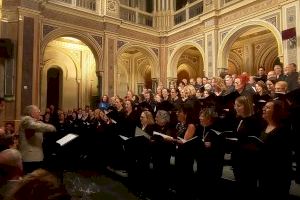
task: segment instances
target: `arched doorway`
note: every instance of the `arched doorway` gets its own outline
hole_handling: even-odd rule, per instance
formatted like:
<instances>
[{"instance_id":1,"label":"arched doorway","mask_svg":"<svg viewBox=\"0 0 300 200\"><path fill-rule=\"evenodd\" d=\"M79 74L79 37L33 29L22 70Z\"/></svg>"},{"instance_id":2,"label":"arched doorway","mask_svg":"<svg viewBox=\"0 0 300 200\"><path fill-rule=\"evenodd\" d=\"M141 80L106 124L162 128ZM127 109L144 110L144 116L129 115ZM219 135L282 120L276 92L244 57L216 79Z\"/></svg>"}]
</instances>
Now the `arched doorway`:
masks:
<instances>
[{"instance_id":1,"label":"arched doorway","mask_svg":"<svg viewBox=\"0 0 300 200\"><path fill-rule=\"evenodd\" d=\"M204 57L203 58L204 52L200 45L196 43L188 42L183 45L176 48L172 53L169 59L167 72L168 80L171 81L177 80L177 83L181 81L184 78L188 80L191 78L203 77L205 76Z\"/></svg>"},{"instance_id":2,"label":"arched doorway","mask_svg":"<svg viewBox=\"0 0 300 200\"><path fill-rule=\"evenodd\" d=\"M117 84L117 94L122 97L126 95L128 90L132 90L133 92L137 94L141 93L143 86L150 89L154 89L152 84L154 79L158 78L157 73L157 61L155 61L155 57L153 56L153 52L145 47L130 45L124 47L119 51L118 58Z\"/></svg>"},{"instance_id":3,"label":"arched doorway","mask_svg":"<svg viewBox=\"0 0 300 200\"><path fill-rule=\"evenodd\" d=\"M47 73L47 83L48 87L47 88L47 107L51 106L49 105L54 105L56 109L61 107L61 102L62 84L62 71L61 69L57 67L52 67L54 68L50 68Z\"/></svg>"},{"instance_id":4,"label":"arched doorway","mask_svg":"<svg viewBox=\"0 0 300 200\"><path fill-rule=\"evenodd\" d=\"M96 64L94 55L89 47L82 41L73 37L59 37L49 42L45 48L43 58L44 66L41 72L41 108L43 109L47 106L48 102L52 97L47 97L50 95L49 91L54 91L56 87L48 82L48 70L54 76L52 66L59 66L61 81L59 84L61 88L59 107L64 110L72 109L89 105L94 106L99 95L99 91L98 87L99 81L96 72Z\"/></svg>"},{"instance_id":5,"label":"arched doorway","mask_svg":"<svg viewBox=\"0 0 300 200\"><path fill-rule=\"evenodd\" d=\"M268 71L272 70L274 63L278 56L278 49L275 37L271 32L271 31L263 27L254 27L242 33L235 41L230 48L228 62L228 72L231 74L240 74L244 71L254 75L256 74L259 67L264 67Z\"/></svg>"},{"instance_id":6,"label":"arched doorway","mask_svg":"<svg viewBox=\"0 0 300 200\"><path fill-rule=\"evenodd\" d=\"M282 42L281 35L277 28L273 25L268 22L261 20L251 20L240 24L227 33L221 44L219 48L218 55L218 66L223 68L227 68L229 73L236 73L247 72L251 74L256 74L259 67L265 67L267 71L271 70L278 57L281 61L283 58L283 47Z\"/></svg>"}]
</instances>

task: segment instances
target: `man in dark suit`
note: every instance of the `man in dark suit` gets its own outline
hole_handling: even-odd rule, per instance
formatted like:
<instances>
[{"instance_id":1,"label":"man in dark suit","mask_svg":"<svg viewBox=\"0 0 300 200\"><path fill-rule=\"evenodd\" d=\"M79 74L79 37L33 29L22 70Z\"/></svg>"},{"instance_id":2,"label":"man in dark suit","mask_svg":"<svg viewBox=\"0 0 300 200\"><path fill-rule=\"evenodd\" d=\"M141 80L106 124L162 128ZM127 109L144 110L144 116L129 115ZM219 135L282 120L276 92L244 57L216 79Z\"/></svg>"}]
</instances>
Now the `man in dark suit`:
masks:
<instances>
[{"instance_id":1,"label":"man in dark suit","mask_svg":"<svg viewBox=\"0 0 300 200\"><path fill-rule=\"evenodd\" d=\"M276 80L279 81L285 81L286 77L283 73L283 69L281 65L274 65L274 66L273 68L276 75Z\"/></svg>"},{"instance_id":2,"label":"man in dark suit","mask_svg":"<svg viewBox=\"0 0 300 200\"><path fill-rule=\"evenodd\" d=\"M298 73L296 70L297 66L295 63L291 63L289 64L285 67L286 75L286 81L288 84L288 91L291 91L296 89L300 87L298 81L299 74Z\"/></svg>"}]
</instances>

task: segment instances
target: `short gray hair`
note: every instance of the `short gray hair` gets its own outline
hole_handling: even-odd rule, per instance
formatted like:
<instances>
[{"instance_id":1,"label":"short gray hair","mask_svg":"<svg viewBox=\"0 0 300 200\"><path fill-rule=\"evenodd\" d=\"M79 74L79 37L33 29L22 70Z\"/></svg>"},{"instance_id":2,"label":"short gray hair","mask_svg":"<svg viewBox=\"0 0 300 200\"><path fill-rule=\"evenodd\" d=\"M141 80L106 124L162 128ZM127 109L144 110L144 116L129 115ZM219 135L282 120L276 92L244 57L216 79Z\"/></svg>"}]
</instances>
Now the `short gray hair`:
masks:
<instances>
[{"instance_id":1,"label":"short gray hair","mask_svg":"<svg viewBox=\"0 0 300 200\"><path fill-rule=\"evenodd\" d=\"M30 106L26 106L23 113L24 116L31 116L32 115L32 111L37 108L38 109L36 105L28 105Z\"/></svg>"},{"instance_id":2,"label":"short gray hair","mask_svg":"<svg viewBox=\"0 0 300 200\"><path fill-rule=\"evenodd\" d=\"M164 110L158 110L156 116L161 118L161 119L167 123L171 122L170 121L170 116L168 112Z\"/></svg>"}]
</instances>

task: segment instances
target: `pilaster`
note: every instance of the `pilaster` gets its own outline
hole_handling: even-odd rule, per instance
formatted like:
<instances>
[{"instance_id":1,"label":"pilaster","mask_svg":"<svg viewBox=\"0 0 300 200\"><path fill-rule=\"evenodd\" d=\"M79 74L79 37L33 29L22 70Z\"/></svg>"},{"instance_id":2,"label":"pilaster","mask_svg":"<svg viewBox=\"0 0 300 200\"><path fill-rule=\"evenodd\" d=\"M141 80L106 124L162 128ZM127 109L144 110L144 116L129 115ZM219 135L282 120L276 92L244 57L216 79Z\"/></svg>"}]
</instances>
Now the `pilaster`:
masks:
<instances>
[{"instance_id":1,"label":"pilaster","mask_svg":"<svg viewBox=\"0 0 300 200\"><path fill-rule=\"evenodd\" d=\"M296 25L299 20L299 1L297 1L283 6L282 9L282 24L283 30L285 30L296 27L296 36L295 38L291 38L283 41L284 57L284 65L286 65L289 63L294 63L298 64L298 71L299 69L299 64L300 56L298 51L300 44L300 42L298 38L300 38L300 27Z\"/></svg>"},{"instance_id":2,"label":"pilaster","mask_svg":"<svg viewBox=\"0 0 300 200\"><path fill-rule=\"evenodd\" d=\"M103 82L104 84L104 93L108 95L109 96L113 96L118 93L117 92L118 83L117 70L117 62L116 57L117 51L116 44L116 40L115 36L109 34L105 34L104 37L104 58L103 62L104 68L104 73L105 73Z\"/></svg>"}]
</instances>

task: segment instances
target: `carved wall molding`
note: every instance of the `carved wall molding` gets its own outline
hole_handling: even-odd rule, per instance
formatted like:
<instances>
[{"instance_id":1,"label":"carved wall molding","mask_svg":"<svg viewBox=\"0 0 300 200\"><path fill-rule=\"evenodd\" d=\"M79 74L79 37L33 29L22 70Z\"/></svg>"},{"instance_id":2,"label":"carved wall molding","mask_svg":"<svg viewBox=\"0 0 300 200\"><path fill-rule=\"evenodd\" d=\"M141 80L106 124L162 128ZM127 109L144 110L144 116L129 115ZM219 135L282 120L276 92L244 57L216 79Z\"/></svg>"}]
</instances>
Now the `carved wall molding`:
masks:
<instances>
[{"instance_id":1,"label":"carved wall molding","mask_svg":"<svg viewBox=\"0 0 300 200\"><path fill-rule=\"evenodd\" d=\"M50 25L45 24L44 26L43 24L43 37L44 37L51 32L57 29L59 27L57 27Z\"/></svg>"},{"instance_id":2,"label":"carved wall molding","mask_svg":"<svg viewBox=\"0 0 300 200\"><path fill-rule=\"evenodd\" d=\"M117 42L117 49L119 50L123 45L127 44L127 42L119 40Z\"/></svg>"},{"instance_id":3,"label":"carved wall molding","mask_svg":"<svg viewBox=\"0 0 300 200\"><path fill-rule=\"evenodd\" d=\"M102 48L102 42L103 44L102 37L101 36L93 35L91 36L94 38L101 48Z\"/></svg>"}]
</instances>

